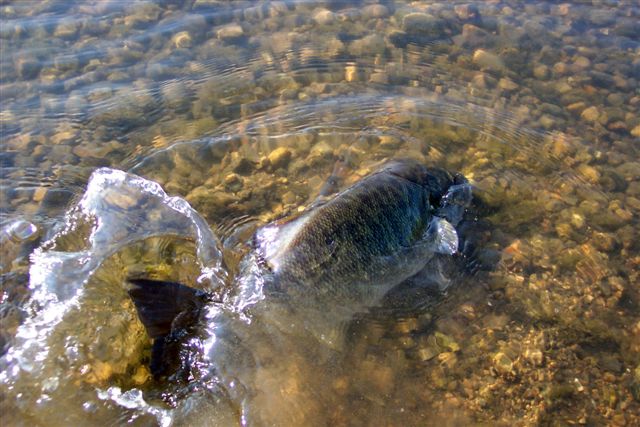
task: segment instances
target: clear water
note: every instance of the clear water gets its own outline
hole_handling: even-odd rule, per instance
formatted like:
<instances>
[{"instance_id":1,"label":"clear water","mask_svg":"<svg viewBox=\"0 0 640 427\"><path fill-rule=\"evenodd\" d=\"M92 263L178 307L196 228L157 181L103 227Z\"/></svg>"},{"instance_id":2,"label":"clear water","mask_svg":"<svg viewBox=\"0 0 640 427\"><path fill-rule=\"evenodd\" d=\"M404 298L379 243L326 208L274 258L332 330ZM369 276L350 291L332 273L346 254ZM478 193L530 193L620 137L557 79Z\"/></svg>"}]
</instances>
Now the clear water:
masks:
<instances>
[{"instance_id":1,"label":"clear water","mask_svg":"<svg viewBox=\"0 0 640 427\"><path fill-rule=\"evenodd\" d=\"M0 202L2 295L0 301L1 342L0 411L4 425L241 425L398 425L541 424L634 425L640 421L640 314L638 214L640 210L640 40L638 3L631 1L556 2L250 1L160 1L150 2L90 1L1 2L0 8ZM255 227L309 208L334 174L344 189L392 157L408 157L464 174L472 183L480 205L478 229L481 259L500 260L490 271L448 271L452 285L442 300L399 312L384 305L357 316L342 333L340 348L325 348L307 336L283 335L259 321L237 331L243 350L220 357L239 370L245 392L228 390L201 360L189 382L153 382L147 368L150 344L123 284L129 274L143 274L215 291L233 285ZM204 335L190 345L196 357L200 346L211 345ZM244 355L259 363L244 365Z\"/></svg>"}]
</instances>

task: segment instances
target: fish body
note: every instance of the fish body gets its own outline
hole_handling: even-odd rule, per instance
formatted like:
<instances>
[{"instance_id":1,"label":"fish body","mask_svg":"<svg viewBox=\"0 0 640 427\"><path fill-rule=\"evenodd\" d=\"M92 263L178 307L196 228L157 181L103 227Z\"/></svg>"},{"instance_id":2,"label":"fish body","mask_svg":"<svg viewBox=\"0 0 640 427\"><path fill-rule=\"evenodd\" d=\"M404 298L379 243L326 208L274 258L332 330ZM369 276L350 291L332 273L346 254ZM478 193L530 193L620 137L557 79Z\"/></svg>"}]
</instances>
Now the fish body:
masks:
<instances>
[{"instance_id":1,"label":"fish body","mask_svg":"<svg viewBox=\"0 0 640 427\"><path fill-rule=\"evenodd\" d=\"M234 288L208 318L210 335L219 335L210 358L220 360L218 368L229 365L229 359L221 361L219 355L229 351L222 336L233 336L235 341L257 336L251 329L258 323L264 330L311 335L335 348L340 335L335 332L356 313L376 305L390 289L421 271L436 253L452 254L457 251L458 239L455 228L470 200L470 188L464 177L439 169L429 168L413 160L393 160L322 204L314 207L293 218L275 222L258 229L253 240L254 248L243 261ZM154 352L156 359L161 357L163 345L179 325L179 319L193 319L194 315L184 315L182 307L191 307L192 311L202 310L210 301L203 294L183 285L143 280L131 280L135 286L130 292L142 321L155 339ZM245 317L246 322L233 322L238 315ZM180 299L186 297L192 300L190 304L181 303ZM162 365L152 360L152 367ZM233 376L241 375L236 368Z\"/></svg>"},{"instance_id":2,"label":"fish body","mask_svg":"<svg viewBox=\"0 0 640 427\"><path fill-rule=\"evenodd\" d=\"M443 217L436 215L450 188L465 184L464 178L439 169L430 169L412 160L400 160L388 163L376 172L366 177L325 203L293 219L268 225L257 231L255 240L257 253L270 273L268 282L264 286L264 295L284 295L306 310L312 305L323 311L339 307L348 313L361 310L376 304L390 288L420 271L435 253L442 252L452 254L457 248L457 237L453 224Z\"/></svg>"}]
</instances>

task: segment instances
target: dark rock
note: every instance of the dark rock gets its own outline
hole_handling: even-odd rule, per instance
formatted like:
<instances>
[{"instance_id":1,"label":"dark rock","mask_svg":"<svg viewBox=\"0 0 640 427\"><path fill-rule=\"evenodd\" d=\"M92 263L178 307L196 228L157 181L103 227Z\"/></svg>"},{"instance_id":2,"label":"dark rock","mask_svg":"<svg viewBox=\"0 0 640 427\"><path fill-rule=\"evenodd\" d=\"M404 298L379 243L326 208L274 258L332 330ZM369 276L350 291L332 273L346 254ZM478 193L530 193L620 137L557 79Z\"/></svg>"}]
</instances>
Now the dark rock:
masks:
<instances>
[{"instance_id":1,"label":"dark rock","mask_svg":"<svg viewBox=\"0 0 640 427\"><path fill-rule=\"evenodd\" d=\"M410 38L407 33L406 33L402 31L392 31L388 36L389 41L396 47L399 48L405 48L410 41Z\"/></svg>"},{"instance_id":2,"label":"dark rock","mask_svg":"<svg viewBox=\"0 0 640 427\"><path fill-rule=\"evenodd\" d=\"M594 10L590 12L589 21L594 25L600 27L608 26L613 25L616 21L616 11L611 9L601 9L599 10Z\"/></svg>"},{"instance_id":3,"label":"dark rock","mask_svg":"<svg viewBox=\"0 0 640 427\"><path fill-rule=\"evenodd\" d=\"M605 88L609 88L614 86L614 81L613 77L609 74L601 72L596 71L592 71L590 74L592 84L599 87Z\"/></svg>"},{"instance_id":4,"label":"dark rock","mask_svg":"<svg viewBox=\"0 0 640 427\"><path fill-rule=\"evenodd\" d=\"M626 20L619 22L616 26L613 31L614 34L621 37L625 37L629 38L633 40L640 40L640 26L637 21L631 20Z\"/></svg>"},{"instance_id":5,"label":"dark rock","mask_svg":"<svg viewBox=\"0 0 640 427\"><path fill-rule=\"evenodd\" d=\"M16 59L16 71L19 77L24 80L32 79L38 76L42 67L41 62L37 58L33 57L26 56Z\"/></svg>"},{"instance_id":6,"label":"dark rock","mask_svg":"<svg viewBox=\"0 0 640 427\"><path fill-rule=\"evenodd\" d=\"M433 39L443 38L448 36L446 31L447 27L447 22L441 18L437 18L431 15L423 13L410 13L403 18L402 28L407 34L415 36L427 37Z\"/></svg>"},{"instance_id":7,"label":"dark rock","mask_svg":"<svg viewBox=\"0 0 640 427\"><path fill-rule=\"evenodd\" d=\"M256 164L253 162L243 157L237 159L236 163L231 165L233 171L240 175L249 175L255 168Z\"/></svg>"},{"instance_id":8,"label":"dark rock","mask_svg":"<svg viewBox=\"0 0 640 427\"><path fill-rule=\"evenodd\" d=\"M17 152L13 151L0 151L0 168L8 168L14 166L14 163Z\"/></svg>"},{"instance_id":9,"label":"dark rock","mask_svg":"<svg viewBox=\"0 0 640 427\"><path fill-rule=\"evenodd\" d=\"M70 201L73 197L74 193L68 190L62 189L51 188L47 192L42 202L41 209L53 209L65 207Z\"/></svg>"}]
</instances>

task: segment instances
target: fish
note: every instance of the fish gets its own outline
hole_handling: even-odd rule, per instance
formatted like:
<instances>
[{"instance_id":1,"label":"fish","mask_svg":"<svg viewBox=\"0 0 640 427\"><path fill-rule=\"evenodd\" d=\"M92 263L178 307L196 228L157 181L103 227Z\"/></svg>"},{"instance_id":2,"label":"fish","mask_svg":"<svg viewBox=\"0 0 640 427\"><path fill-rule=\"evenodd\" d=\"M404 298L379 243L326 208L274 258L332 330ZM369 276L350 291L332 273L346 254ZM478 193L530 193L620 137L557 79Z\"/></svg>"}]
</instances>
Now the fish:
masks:
<instances>
[{"instance_id":1,"label":"fish","mask_svg":"<svg viewBox=\"0 0 640 427\"><path fill-rule=\"evenodd\" d=\"M238 342L251 335L245 331L263 328L261 333L269 342L269 334L304 336L330 348L339 348L340 328L355 315L377 305L390 290L424 270L435 255L453 256L458 252L459 238L456 229L472 199L471 186L463 175L431 167L410 159L395 159L386 163L348 188L294 216L259 227L252 237L252 249L242 261L234 285L226 295L216 296L183 284L142 278L129 278L129 294L150 337L154 339L150 368L156 379L166 375L170 358L175 356L177 344L189 334L202 332L215 337L216 345L209 346L209 359L223 377L225 372L235 380L244 374L230 360L238 359Z\"/></svg>"}]
</instances>

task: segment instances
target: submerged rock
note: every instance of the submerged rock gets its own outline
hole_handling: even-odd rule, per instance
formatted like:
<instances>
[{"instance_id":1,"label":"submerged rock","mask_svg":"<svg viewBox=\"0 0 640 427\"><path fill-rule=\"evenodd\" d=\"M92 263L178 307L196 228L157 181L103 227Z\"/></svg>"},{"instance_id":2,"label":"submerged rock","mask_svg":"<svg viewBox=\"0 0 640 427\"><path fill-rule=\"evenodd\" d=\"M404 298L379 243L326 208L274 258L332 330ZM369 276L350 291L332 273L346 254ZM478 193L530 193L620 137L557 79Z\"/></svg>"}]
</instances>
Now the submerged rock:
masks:
<instances>
[{"instance_id":1,"label":"submerged rock","mask_svg":"<svg viewBox=\"0 0 640 427\"><path fill-rule=\"evenodd\" d=\"M222 40L229 41L233 41L243 37L244 35L244 30L241 25L235 24L229 24L218 29L216 32L217 37Z\"/></svg>"},{"instance_id":2,"label":"submerged rock","mask_svg":"<svg viewBox=\"0 0 640 427\"><path fill-rule=\"evenodd\" d=\"M428 14L416 12L417 13L410 13L404 16L402 23L402 28L407 34L412 35L423 36L434 39L441 38L446 36L446 21Z\"/></svg>"},{"instance_id":3,"label":"submerged rock","mask_svg":"<svg viewBox=\"0 0 640 427\"><path fill-rule=\"evenodd\" d=\"M479 65L480 67L488 69L492 71L504 71L506 68L504 63L502 59L497 55L488 51L481 49L479 49L474 52L473 57L473 62Z\"/></svg>"}]
</instances>

